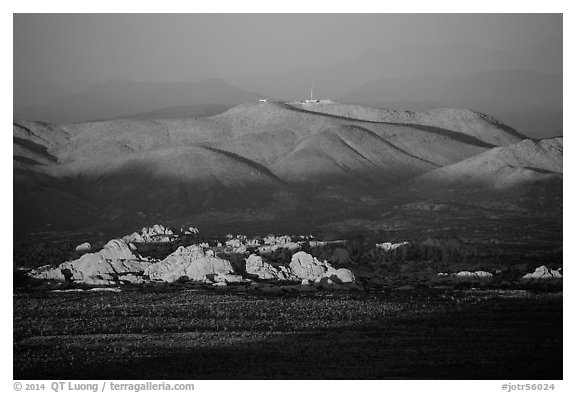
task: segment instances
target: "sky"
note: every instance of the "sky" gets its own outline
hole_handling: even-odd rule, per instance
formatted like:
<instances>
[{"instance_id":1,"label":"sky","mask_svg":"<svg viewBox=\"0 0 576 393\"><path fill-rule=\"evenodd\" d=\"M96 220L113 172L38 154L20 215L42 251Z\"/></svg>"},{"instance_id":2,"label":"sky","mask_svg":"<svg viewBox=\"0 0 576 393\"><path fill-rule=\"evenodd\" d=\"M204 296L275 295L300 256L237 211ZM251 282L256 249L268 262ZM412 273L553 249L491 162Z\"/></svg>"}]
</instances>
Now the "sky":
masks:
<instances>
[{"instance_id":1,"label":"sky","mask_svg":"<svg viewBox=\"0 0 576 393\"><path fill-rule=\"evenodd\" d=\"M475 45L487 49L503 50L527 47L562 34L562 14L14 14L14 101L23 105L42 104L79 91L91 85L113 80L158 81L194 81L209 78L230 79L273 72L281 73L304 67L326 67L353 59L373 50L389 50L411 46L428 46L459 43Z\"/></svg>"}]
</instances>

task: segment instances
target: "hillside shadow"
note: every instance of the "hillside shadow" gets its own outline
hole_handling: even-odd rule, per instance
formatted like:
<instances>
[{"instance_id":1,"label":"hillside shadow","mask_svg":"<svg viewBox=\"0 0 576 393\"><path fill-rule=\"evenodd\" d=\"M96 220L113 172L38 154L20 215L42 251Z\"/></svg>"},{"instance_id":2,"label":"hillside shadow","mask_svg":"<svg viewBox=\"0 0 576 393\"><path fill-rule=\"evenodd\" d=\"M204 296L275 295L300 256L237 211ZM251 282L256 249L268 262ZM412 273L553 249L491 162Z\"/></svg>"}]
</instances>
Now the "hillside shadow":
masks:
<instances>
[{"instance_id":1,"label":"hillside shadow","mask_svg":"<svg viewBox=\"0 0 576 393\"><path fill-rule=\"evenodd\" d=\"M318 112L297 107L288 104L284 104L284 107L290 110L315 115L342 120L355 123L392 125L400 127L409 127L447 137L461 142L480 147L489 148L495 147L495 145L485 142L473 136L461 132L453 131L443 128L433 126L410 123L400 123L383 121L369 120L365 120L327 113L322 112Z\"/></svg>"}]
</instances>

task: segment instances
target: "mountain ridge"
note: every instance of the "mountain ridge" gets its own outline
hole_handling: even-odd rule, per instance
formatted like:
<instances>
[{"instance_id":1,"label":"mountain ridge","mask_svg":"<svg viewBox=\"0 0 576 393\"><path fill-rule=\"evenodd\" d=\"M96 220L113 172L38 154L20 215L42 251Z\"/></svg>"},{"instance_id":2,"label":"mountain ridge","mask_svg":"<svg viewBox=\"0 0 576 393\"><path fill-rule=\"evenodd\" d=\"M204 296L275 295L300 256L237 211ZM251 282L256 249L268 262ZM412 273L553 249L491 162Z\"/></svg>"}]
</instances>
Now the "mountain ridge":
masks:
<instances>
[{"instance_id":1,"label":"mountain ridge","mask_svg":"<svg viewBox=\"0 0 576 393\"><path fill-rule=\"evenodd\" d=\"M62 125L15 121L13 134L19 138L27 137L44 147L29 147L15 139L14 162L15 216L25 218L30 228L18 228L19 234L34 229L82 227L87 222L98 228L124 228L129 223L144 222L152 217L162 217L165 222L193 221L206 214L232 215L245 223L263 216L270 220L315 221L339 211L344 214L356 205L358 198L366 203L392 195L403 183L494 149L493 145L467 134L480 124L494 135L501 134L500 142L515 136L501 123L477 115L468 122L453 123L468 129L455 131L426 125L363 121L355 118L304 110L282 103L243 103L215 116L200 118L147 120L125 119ZM43 149L56 159L35 163L21 159L20 149ZM57 200L62 198L75 206L70 208L79 218L72 217ZM44 132L51 137L39 140L33 135ZM298 217L297 211L307 212L305 217ZM411 121L416 124L421 118L412 116ZM453 116L453 112L443 111L444 116ZM22 126L30 128L30 133L23 131Z\"/></svg>"}]
</instances>

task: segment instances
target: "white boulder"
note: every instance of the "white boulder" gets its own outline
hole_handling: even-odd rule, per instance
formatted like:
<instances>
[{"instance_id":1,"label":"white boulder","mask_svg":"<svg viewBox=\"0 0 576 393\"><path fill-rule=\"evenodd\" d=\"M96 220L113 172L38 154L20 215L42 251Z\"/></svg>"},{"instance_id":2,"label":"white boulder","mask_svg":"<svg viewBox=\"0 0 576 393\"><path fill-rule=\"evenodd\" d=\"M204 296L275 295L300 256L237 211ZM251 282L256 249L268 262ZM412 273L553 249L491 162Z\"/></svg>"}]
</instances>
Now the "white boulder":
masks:
<instances>
[{"instance_id":1,"label":"white boulder","mask_svg":"<svg viewBox=\"0 0 576 393\"><path fill-rule=\"evenodd\" d=\"M330 278L333 282L338 283L352 283L355 281L355 277L353 273L349 269L341 268L342 269L338 269L331 273Z\"/></svg>"},{"instance_id":2,"label":"white boulder","mask_svg":"<svg viewBox=\"0 0 576 393\"><path fill-rule=\"evenodd\" d=\"M75 250L77 252L86 253L91 251L92 249L91 244L87 242L84 242L76 247Z\"/></svg>"},{"instance_id":3,"label":"white boulder","mask_svg":"<svg viewBox=\"0 0 576 393\"><path fill-rule=\"evenodd\" d=\"M303 251L299 251L293 255L289 266L291 273L301 279L315 280L331 274L336 271L329 263L320 261L311 255Z\"/></svg>"}]
</instances>

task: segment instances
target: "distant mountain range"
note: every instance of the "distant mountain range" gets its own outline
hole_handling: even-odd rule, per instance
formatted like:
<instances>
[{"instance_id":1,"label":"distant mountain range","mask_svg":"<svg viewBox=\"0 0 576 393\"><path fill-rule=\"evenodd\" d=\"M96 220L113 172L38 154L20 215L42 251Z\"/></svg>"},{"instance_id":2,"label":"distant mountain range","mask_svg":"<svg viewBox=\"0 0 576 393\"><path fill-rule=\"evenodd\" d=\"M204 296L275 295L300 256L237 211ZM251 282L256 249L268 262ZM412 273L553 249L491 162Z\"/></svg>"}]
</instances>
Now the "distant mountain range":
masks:
<instances>
[{"instance_id":1,"label":"distant mountain range","mask_svg":"<svg viewBox=\"0 0 576 393\"><path fill-rule=\"evenodd\" d=\"M31 107L14 107L14 119L37 120L60 124L102 120L126 117L162 118L166 116L156 111L191 114L195 116L215 114L218 110L242 103L246 101L254 101L262 97L258 94L247 92L232 86L222 80L210 79L197 82L178 82L171 83L149 82L112 81L103 84L95 85L81 92L55 101L49 104ZM189 108L182 113L183 106Z\"/></svg>"},{"instance_id":2,"label":"distant mountain range","mask_svg":"<svg viewBox=\"0 0 576 393\"><path fill-rule=\"evenodd\" d=\"M193 82L143 82L113 81L92 86L79 93L64 97L44 105L24 106L16 101L14 105L14 119L45 121L60 124L129 117L147 119L178 117L200 117L216 114L232 106L262 98L272 98L285 101L307 98L312 85L318 98L327 98L353 104L368 105L392 109L423 111L443 107L466 108L490 114L504 121L514 128L532 137L548 137L562 135L562 55L562 37L555 37L532 46L511 50L495 50L467 44L448 44L433 46L408 46L386 51L373 50L357 58L322 68L305 67L288 72L231 77L226 81L215 79Z\"/></svg>"},{"instance_id":3,"label":"distant mountain range","mask_svg":"<svg viewBox=\"0 0 576 393\"><path fill-rule=\"evenodd\" d=\"M231 79L230 82L242 88L247 88L285 100L305 99L312 85L317 97L337 100L343 102L404 110L419 111L442 107L468 108L496 116L518 130L533 137L547 137L560 135L562 131L562 55L562 37L554 37L531 46L510 50L494 50L468 44L448 44L433 46L408 46L386 51L374 50L356 58L324 68L304 68L281 74L275 73Z\"/></svg>"},{"instance_id":4,"label":"distant mountain range","mask_svg":"<svg viewBox=\"0 0 576 393\"><path fill-rule=\"evenodd\" d=\"M415 78L386 78L371 82L350 91L338 100L345 103L365 105L389 109L423 111L445 107L467 108L493 115L526 134L535 137L554 137L562 134L562 77L538 72L515 70L504 70L469 74L448 78L430 74ZM257 101L265 96L254 93L248 93L219 80L209 80L195 83L168 83L112 82L90 88L79 94L61 99L48 105L24 108L15 107L14 119L38 120L60 124L121 118L162 119L211 116L222 112L237 104Z\"/></svg>"},{"instance_id":5,"label":"distant mountain range","mask_svg":"<svg viewBox=\"0 0 576 393\"><path fill-rule=\"evenodd\" d=\"M524 133L541 137L558 136L562 129L562 76L519 70L501 70L469 74L448 78L432 75L428 75L417 78L388 78L369 83L350 92L339 99L344 102L378 106L393 109L406 109L403 103L411 102L415 110L427 110L439 107L450 107L467 108L490 114L504 121Z\"/></svg>"},{"instance_id":6,"label":"distant mountain range","mask_svg":"<svg viewBox=\"0 0 576 393\"><path fill-rule=\"evenodd\" d=\"M239 77L230 80L235 86L273 96L283 100L291 100L305 98L313 84L319 98L331 98L336 99L361 86L385 78L416 78L426 75L437 75L445 77L501 70L519 70L558 75L562 75L562 56L557 55L562 52L562 37L555 37L531 46L512 50L501 50L487 49L478 45L454 43L450 44L423 46L412 45L384 51L375 49L355 58L323 68L306 67L283 73L276 73L272 71L268 74Z\"/></svg>"},{"instance_id":7,"label":"distant mountain range","mask_svg":"<svg viewBox=\"0 0 576 393\"><path fill-rule=\"evenodd\" d=\"M518 158L505 163L523 172L507 183L497 176L486 176L499 184L498 195L510 184L514 186L515 196L532 194L535 175L540 183L561 179L562 139L534 144L524 140L524 136L489 116L467 110L445 109L425 113L397 112L339 104L289 104L269 102L242 104L215 116L199 118L145 120L124 119L57 126L45 123L18 121L14 123L14 200L15 230L19 235L36 231L71 231L104 230L119 233L150 222L178 225L185 222L229 228L238 224L308 228L337 216L347 216L349 211L365 204L400 198L413 192L413 180L422 178L421 184L428 184L428 173L437 182L435 190L450 190L456 178L464 191L474 178L473 174L501 166L485 163L501 157L509 149L505 156ZM460 162L470 175L461 175ZM481 197L488 200L491 194L487 191Z\"/></svg>"}]
</instances>

